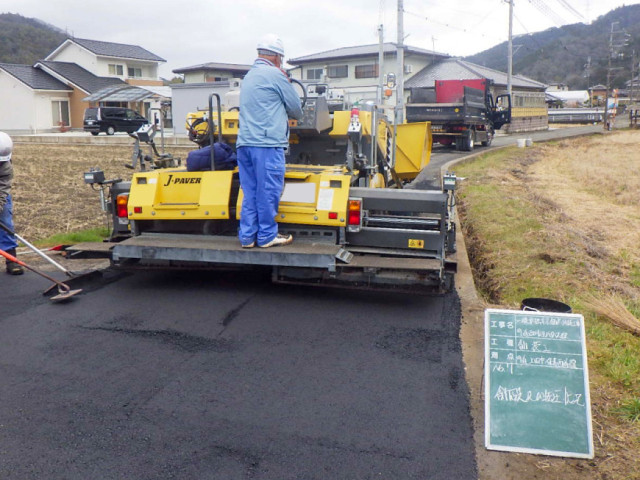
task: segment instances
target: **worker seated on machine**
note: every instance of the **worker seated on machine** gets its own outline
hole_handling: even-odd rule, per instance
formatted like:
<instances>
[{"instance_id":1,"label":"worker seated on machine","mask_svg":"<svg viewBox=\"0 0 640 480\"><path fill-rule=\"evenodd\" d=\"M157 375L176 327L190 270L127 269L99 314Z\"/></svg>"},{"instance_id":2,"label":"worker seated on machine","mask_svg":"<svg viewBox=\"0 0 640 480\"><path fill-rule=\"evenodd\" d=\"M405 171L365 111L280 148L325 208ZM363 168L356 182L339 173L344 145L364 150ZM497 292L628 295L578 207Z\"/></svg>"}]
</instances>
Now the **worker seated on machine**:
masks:
<instances>
[{"instance_id":1,"label":"worker seated on machine","mask_svg":"<svg viewBox=\"0 0 640 480\"><path fill-rule=\"evenodd\" d=\"M232 170L237 167L237 161L236 154L230 146L224 143L215 142L213 147L214 151L214 166L215 170ZM205 147L189 152L186 161L187 171L211 171L211 145Z\"/></svg>"}]
</instances>

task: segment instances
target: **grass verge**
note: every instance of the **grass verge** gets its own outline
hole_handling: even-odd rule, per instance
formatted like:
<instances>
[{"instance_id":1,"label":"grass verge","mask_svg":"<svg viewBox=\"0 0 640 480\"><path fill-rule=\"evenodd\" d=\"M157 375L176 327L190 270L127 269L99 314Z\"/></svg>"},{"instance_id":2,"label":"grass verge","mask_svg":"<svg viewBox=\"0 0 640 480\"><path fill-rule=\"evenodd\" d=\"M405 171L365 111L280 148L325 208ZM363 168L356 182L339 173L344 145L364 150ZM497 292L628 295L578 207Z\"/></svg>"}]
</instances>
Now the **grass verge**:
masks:
<instances>
[{"instance_id":1,"label":"grass verge","mask_svg":"<svg viewBox=\"0 0 640 480\"><path fill-rule=\"evenodd\" d=\"M453 168L459 177L458 202L461 221L477 288L488 305L518 309L522 300L529 297L544 297L563 301L585 316L598 464L602 478L640 478L640 460L634 452L640 451L640 332L638 317L640 310L639 266L640 262L640 177L634 152L640 139L640 132L621 132L610 135L566 140L525 149L511 148L481 156ZM614 455L624 462L604 462Z\"/></svg>"},{"instance_id":2,"label":"grass verge","mask_svg":"<svg viewBox=\"0 0 640 480\"><path fill-rule=\"evenodd\" d=\"M87 242L101 242L109 236L109 231L105 226L100 228L96 228L74 232L55 234L46 238L32 242L36 247L43 248L61 245L69 245Z\"/></svg>"}]
</instances>

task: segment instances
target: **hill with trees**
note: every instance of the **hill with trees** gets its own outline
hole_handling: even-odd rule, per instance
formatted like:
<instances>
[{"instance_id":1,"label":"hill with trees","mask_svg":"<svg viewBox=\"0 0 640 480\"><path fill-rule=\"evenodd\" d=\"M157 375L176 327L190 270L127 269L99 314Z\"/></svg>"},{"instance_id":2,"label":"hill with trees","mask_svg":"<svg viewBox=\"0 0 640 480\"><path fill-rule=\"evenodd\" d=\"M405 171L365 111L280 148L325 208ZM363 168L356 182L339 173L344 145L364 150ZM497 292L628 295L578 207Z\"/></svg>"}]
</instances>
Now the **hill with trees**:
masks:
<instances>
[{"instance_id":1,"label":"hill with trees","mask_svg":"<svg viewBox=\"0 0 640 480\"><path fill-rule=\"evenodd\" d=\"M0 62L7 63L32 65L37 61L43 59L64 41L68 36L65 32L55 27L33 18L27 18L17 14L3 13L0 16Z\"/></svg>"},{"instance_id":2,"label":"hill with trees","mask_svg":"<svg viewBox=\"0 0 640 480\"><path fill-rule=\"evenodd\" d=\"M546 30L542 32L514 37L513 74L520 74L544 83L565 83L572 89L583 89L599 84L606 84L609 55L613 50L611 61L611 87L624 87L624 82L630 80L633 55L635 49L635 75L638 75L638 64L640 60L640 5L636 4L617 8L602 16L589 25L579 23ZM480 53L466 57L465 60L502 71L507 72L507 41ZM610 42L618 46L610 49Z\"/></svg>"}]
</instances>

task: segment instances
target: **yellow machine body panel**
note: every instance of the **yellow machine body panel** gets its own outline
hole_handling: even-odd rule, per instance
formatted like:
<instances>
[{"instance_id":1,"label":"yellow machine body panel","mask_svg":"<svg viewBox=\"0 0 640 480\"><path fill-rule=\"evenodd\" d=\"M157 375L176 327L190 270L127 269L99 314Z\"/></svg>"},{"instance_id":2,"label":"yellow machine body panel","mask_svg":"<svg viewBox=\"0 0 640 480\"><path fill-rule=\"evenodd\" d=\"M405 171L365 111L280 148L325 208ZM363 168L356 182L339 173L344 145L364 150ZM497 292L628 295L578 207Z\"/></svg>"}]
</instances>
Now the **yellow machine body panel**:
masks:
<instances>
[{"instance_id":1,"label":"yellow machine body panel","mask_svg":"<svg viewBox=\"0 0 640 480\"><path fill-rule=\"evenodd\" d=\"M288 167L285 176L285 185L279 206L279 210L276 220L281 223L327 226L346 226L348 200L351 177L343 167L330 167L293 165ZM241 190L236 207L238 220L240 217L243 194Z\"/></svg>"},{"instance_id":2,"label":"yellow machine body panel","mask_svg":"<svg viewBox=\"0 0 640 480\"><path fill-rule=\"evenodd\" d=\"M129 198L128 206L129 220L216 220L229 219L234 174L237 170L190 172L180 169L160 169L152 171L136 173L133 178ZM288 166L285 175L285 186L276 220L281 223L289 223L326 226L346 226L347 209L351 177L343 167L295 166ZM240 218L243 195L240 188L236 203L236 219Z\"/></svg>"},{"instance_id":3,"label":"yellow machine body panel","mask_svg":"<svg viewBox=\"0 0 640 480\"><path fill-rule=\"evenodd\" d=\"M412 179L416 177L422 169L426 167L431 158L432 140L431 126L429 122L397 124L396 139L397 151L396 149L395 171L402 179Z\"/></svg>"},{"instance_id":4,"label":"yellow machine body panel","mask_svg":"<svg viewBox=\"0 0 640 480\"><path fill-rule=\"evenodd\" d=\"M401 123L396 126L396 156L394 168L399 177L406 180L414 179L430 161L432 145L431 122ZM339 137L346 136L351 119L351 111L336 111L333 115L333 128L328 134L333 137ZM386 152L388 140L393 126L381 120L378 124L377 142L381 152ZM362 126L362 136L371 136L372 113L367 111L359 111L359 120Z\"/></svg>"},{"instance_id":5,"label":"yellow machine body panel","mask_svg":"<svg viewBox=\"0 0 640 480\"><path fill-rule=\"evenodd\" d=\"M130 220L178 220L229 219L229 201L232 185L233 171L197 172L188 172L184 170L172 169L161 169L153 171L137 173L133 176L128 205L129 215Z\"/></svg>"}]
</instances>

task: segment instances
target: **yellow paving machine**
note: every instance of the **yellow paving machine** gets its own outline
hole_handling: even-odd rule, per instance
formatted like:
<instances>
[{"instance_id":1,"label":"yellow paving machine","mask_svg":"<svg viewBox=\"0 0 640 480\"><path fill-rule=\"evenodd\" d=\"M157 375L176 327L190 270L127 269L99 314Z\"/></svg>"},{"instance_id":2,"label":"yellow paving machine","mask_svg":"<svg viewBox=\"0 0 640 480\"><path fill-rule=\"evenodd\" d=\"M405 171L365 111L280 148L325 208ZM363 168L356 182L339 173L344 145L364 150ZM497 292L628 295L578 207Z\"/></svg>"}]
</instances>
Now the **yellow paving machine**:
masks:
<instances>
[{"instance_id":1,"label":"yellow paving machine","mask_svg":"<svg viewBox=\"0 0 640 480\"><path fill-rule=\"evenodd\" d=\"M85 182L100 190L105 208L114 221L110 241L102 246L116 268L194 268L225 269L262 266L270 268L274 282L374 289L390 289L414 292L442 292L451 288L455 266L455 226L452 218L455 176L445 176L441 190L415 190L410 183L429 162L432 142L429 122L392 125L375 104L331 113L323 96L309 96L304 92L302 120L290 121L290 138L284 188L277 217L280 233L292 233L295 242L283 247L242 249L236 236L243 196L236 169L217 170L212 147L210 164L206 171L188 171L185 165L167 155L142 156L138 147L132 166L137 168L130 181L106 180L103 171L95 169L85 174ZM190 138L200 145L222 143L234 146L238 130L239 111L222 111L219 95L211 94L208 111L191 113L186 123ZM150 143L148 128L135 138ZM77 245L76 250L92 249Z\"/></svg>"}]
</instances>

